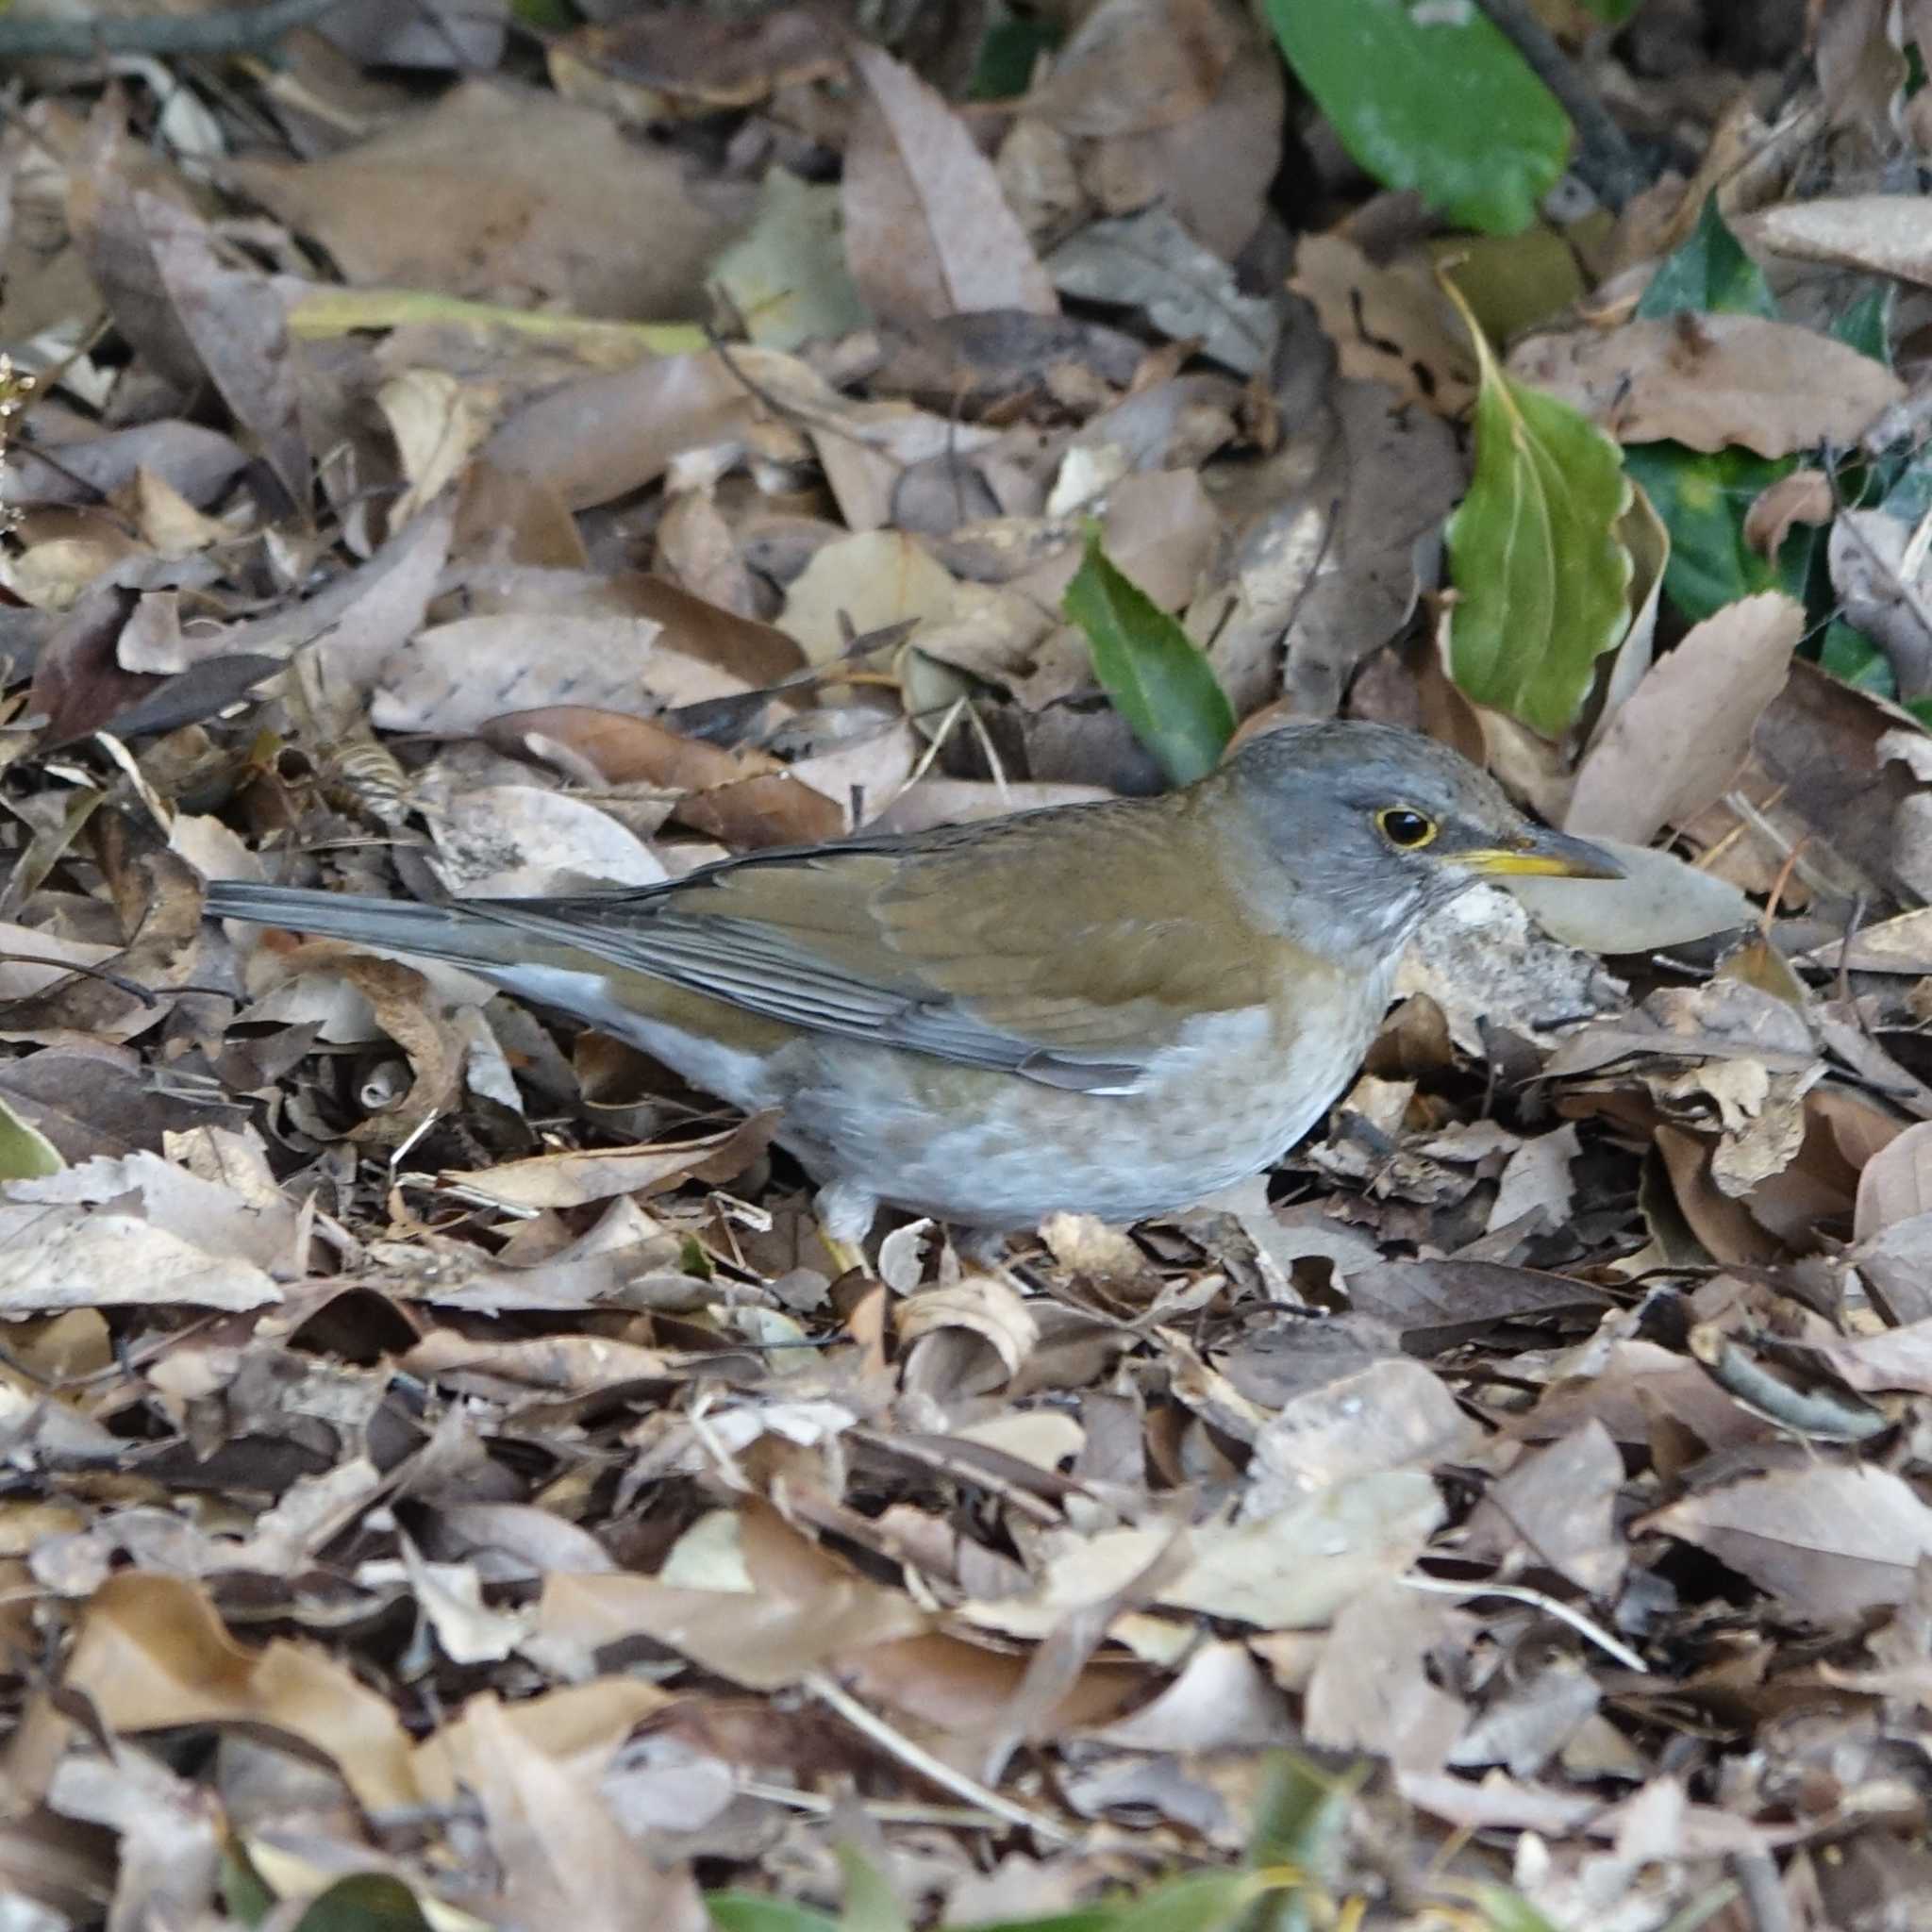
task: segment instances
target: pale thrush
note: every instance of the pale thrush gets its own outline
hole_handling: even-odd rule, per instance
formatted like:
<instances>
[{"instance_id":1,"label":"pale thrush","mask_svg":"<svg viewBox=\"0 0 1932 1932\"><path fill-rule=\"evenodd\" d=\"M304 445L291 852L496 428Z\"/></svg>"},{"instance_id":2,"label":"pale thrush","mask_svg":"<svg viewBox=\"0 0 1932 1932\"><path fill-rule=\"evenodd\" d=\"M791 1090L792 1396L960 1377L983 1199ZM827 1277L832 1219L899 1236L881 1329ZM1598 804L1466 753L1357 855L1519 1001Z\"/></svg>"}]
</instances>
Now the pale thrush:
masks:
<instances>
[{"instance_id":1,"label":"pale thrush","mask_svg":"<svg viewBox=\"0 0 1932 1932\"><path fill-rule=\"evenodd\" d=\"M1597 847L1532 824L1489 777L1440 742L1372 723L1293 724L1251 741L1198 783L1161 796L1071 806L921 833L753 853L657 886L577 895L428 905L226 880L209 887L208 912L460 964L494 985L632 1041L693 1083L749 1111L777 1110L776 1136L817 1181L827 1233L862 1239L882 1203L986 1231L1029 1228L1058 1209L1123 1223L1184 1207L1272 1163L1319 1121L1354 1074L1386 1008L1401 952L1426 914L1479 880L1514 874L1617 877L1617 864Z\"/></svg>"}]
</instances>

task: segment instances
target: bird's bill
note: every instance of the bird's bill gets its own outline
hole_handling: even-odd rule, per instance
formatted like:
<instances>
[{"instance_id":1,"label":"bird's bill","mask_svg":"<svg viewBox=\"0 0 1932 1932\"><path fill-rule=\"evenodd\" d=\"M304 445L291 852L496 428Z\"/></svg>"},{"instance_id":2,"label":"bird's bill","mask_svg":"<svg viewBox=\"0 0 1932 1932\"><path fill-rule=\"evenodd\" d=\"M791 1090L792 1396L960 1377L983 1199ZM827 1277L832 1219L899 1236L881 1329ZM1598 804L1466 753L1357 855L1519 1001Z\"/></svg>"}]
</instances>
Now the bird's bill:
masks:
<instances>
[{"instance_id":1,"label":"bird's bill","mask_svg":"<svg viewBox=\"0 0 1932 1932\"><path fill-rule=\"evenodd\" d=\"M1624 868L1602 847L1562 833L1537 826L1506 845L1465 851L1455 856L1460 864L1483 875L1502 877L1534 875L1606 880L1624 877Z\"/></svg>"}]
</instances>

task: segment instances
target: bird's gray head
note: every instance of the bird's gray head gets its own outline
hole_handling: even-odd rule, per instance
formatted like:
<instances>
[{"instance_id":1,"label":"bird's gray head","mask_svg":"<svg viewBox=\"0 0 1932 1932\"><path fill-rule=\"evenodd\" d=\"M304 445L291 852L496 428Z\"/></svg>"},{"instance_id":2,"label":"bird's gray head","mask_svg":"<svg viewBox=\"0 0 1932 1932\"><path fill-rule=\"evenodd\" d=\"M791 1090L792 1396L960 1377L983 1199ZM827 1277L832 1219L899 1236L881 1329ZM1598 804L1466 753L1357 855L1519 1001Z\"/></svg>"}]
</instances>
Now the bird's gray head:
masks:
<instances>
[{"instance_id":1,"label":"bird's gray head","mask_svg":"<svg viewBox=\"0 0 1932 1932\"><path fill-rule=\"evenodd\" d=\"M1514 807L1493 780L1446 745L1410 732L1373 723L1331 720L1287 725L1249 741L1210 781L1226 784L1242 805L1270 867L1285 874L1296 928L1303 923L1302 908L1313 908L1329 941L1374 953L1402 943L1426 914L1479 880L1525 874L1608 878L1622 875L1613 858L1593 844L1539 826Z\"/></svg>"}]
</instances>

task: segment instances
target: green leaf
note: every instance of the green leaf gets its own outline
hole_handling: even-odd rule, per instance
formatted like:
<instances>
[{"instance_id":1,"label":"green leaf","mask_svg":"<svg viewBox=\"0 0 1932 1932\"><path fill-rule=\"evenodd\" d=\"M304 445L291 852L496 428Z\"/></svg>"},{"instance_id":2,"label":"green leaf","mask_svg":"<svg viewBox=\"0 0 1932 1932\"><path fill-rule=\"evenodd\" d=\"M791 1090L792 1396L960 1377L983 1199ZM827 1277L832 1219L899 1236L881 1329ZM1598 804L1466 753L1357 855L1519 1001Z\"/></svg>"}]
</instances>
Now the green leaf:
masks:
<instances>
[{"instance_id":1,"label":"green leaf","mask_svg":"<svg viewBox=\"0 0 1932 1932\"><path fill-rule=\"evenodd\" d=\"M838 1932L838 1922L825 1915L790 1901L756 1893L727 1890L706 1893L705 1903L717 1932Z\"/></svg>"},{"instance_id":2,"label":"green leaf","mask_svg":"<svg viewBox=\"0 0 1932 1932\"><path fill-rule=\"evenodd\" d=\"M1683 617L1697 623L1737 599L1766 590L1781 590L1803 599L1819 532L1812 525L1793 525L1774 559L1767 559L1744 541L1744 517L1759 493L1795 467L1795 458L1766 459L1735 446L1711 453L1694 452L1674 441L1632 445L1624 451L1626 472L1650 498L1670 533L1672 548L1665 575L1665 594Z\"/></svg>"},{"instance_id":3,"label":"green leaf","mask_svg":"<svg viewBox=\"0 0 1932 1932\"><path fill-rule=\"evenodd\" d=\"M1557 1926L1517 1891L1498 1885L1481 1885L1474 1888L1474 1894L1488 1924L1495 1932L1562 1932Z\"/></svg>"},{"instance_id":4,"label":"green leaf","mask_svg":"<svg viewBox=\"0 0 1932 1932\"><path fill-rule=\"evenodd\" d=\"M1744 250L1723 219L1714 192L1706 198L1695 231L1660 265L1638 305L1636 314L1639 319L1660 319L1684 311L1743 313L1775 320L1776 303L1762 271Z\"/></svg>"},{"instance_id":5,"label":"green leaf","mask_svg":"<svg viewBox=\"0 0 1932 1932\"><path fill-rule=\"evenodd\" d=\"M1115 1932L1122 1907L1096 1906L1063 1913L1030 1919L986 1922L956 1928L954 1932Z\"/></svg>"},{"instance_id":6,"label":"green leaf","mask_svg":"<svg viewBox=\"0 0 1932 1932\"><path fill-rule=\"evenodd\" d=\"M1288 1868L1307 1875L1312 1888L1324 1889L1337 1880L1353 1803L1372 1769L1364 1760L1337 1777L1300 1755L1283 1751L1270 1754L1251 1818L1244 1861L1251 1869ZM1307 1886L1277 1890L1257 1901L1245 1924L1254 1932L1307 1932L1319 1923Z\"/></svg>"},{"instance_id":7,"label":"green leaf","mask_svg":"<svg viewBox=\"0 0 1932 1932\"><path fill-rule=\"evenodd\" d=\"M1896 697L1896 682L1890 660L1880 647L1841 618L1834 618L1827 626L1820 642L1817 660L1821 669L1852 687L1890 699Z\"/></svg>"},{"instance_id":8,"label":"green leaf","mask_svg":"<svg viewBox=\"0 0 1932 1932\"><path fill-rule=\"evenodd\" d=\"M431 1932L416 1895L400 1880L386 1874L364 1873L339 1879L316 1896L303 1911L292 1932Z\"/></svg>"},{"instance_id":9,"label":"green leaf","mask_svg":"<svg viewBox=\"0 0 1932 1932\"><path fill-rule=\"evenodd\" d=\"M847 266L840 217L840 190L833 184L808 184L780 166L766 174L753 226L714 259L710 278L722 289L753 342L788 351L810 340L835 338L865 325L871 319Z\"/></svg>"},{"instance_id":10,"label":"green leaf","mask_svg":"<svg viewBox=\"0 0 1932 1932\"><path fill-rule=\"evenodd\" d=\"M1597 659L1619 643L1628 629L1632 558L1616 527L1634 499L1617 443L1568 404L1504 374L1480 331L1471 326L1481 373L1474 412L1475 456L1472 486L1446 526L1445 538L1457 599L1450 615L1449 669L1453 681L1473 701L1507 713L1547 738L1559 738L1576 719L1591 688Z\"/></svg>"},{"instance_id":11,"label":"green leaf","mask_svg":"<svg viewBox=\"0 0 1932 1932\"><path fill-rule=\"evenodd\" d=\"M1889 285L1871 290L1844 311L1832 323L1829 332L1833 338L1890 369L1892 365L1890 348L1890 321L1892 291Z\"/></svg>"},{"instance_id":12,"label":"green leaf","mask_svg":"<svg viewBox=\"0 0 1932 1932\"><path fill-rule=\"evenodd\" d=\"M1563 109L1504 36L1474 5L1453 8L1417 5L1413 0L1266 0L1266 11L1286 57L1355 159L1390 188L1416 190L1458 226L1509 234L1527 226L1567 164L1572 132Z\"/></svg>"},{"instance_id":13,"label":"green leaf","mask_svg":"<svg viewBox=\"0 0 1932 1932\"><path fill-rule=\"evenodd\" d=\"M0 1182L45 1177L62 1172L66 1162L49 1141L28 1123L22 1119L5 1100L0 1098Z\"/></svg>"},{"instance_id":14,"label":"green leaf","mask_svg":"<svg viewBox=\"0 0 1932 1932\"><path fill-rule=\"evenodd\" d=\"M1100 685L1139 740L1175 785L1189 783L1214 768L1236 725L1233 710L1208 659L1173 617L1163 611L1105 557L1097 532L1089 531L1084 560L1064 592L1063 613L1087 635Z\"/></svg>"},{"instance_id":15,"label":"green leaf","mask_svg":"<svg viewBox=\"0 0 1932 1932\"><path fill-rule=\"evenodd\" d=\"M845 1894L839 1923L840 1932L909 1932L909 1916L883 1874L850 1842L841 1842L834 1850L845 1880Z\"/></svg>"},{"instance_id":16,"label":"green leaf","mask_svg":"<svg viewBox=\"0 0 1932 1932\"><path fill-rule=\"evenodd\" d=\"M1264 1888L1258 1874L1224 1870L1207 1870L1182 1874L1155 1887L1121 1911L1114 1921L1113 1932L1218 1932L1230 1925Z\"/></svg>"},{"instance_id":17,"label":"green leaf","mask_svg":"<svg viewBox=\"0 0 1932 1932\"><path fill-rule=\"evenodd\" d=\"M1058 49L1063 36L1058 23L1043 14L1008 15L991 24L982 41L967 94L974 100L1004 100L1025 92L1031 82L1041 55Z\"/></svg>"}]
</instances>

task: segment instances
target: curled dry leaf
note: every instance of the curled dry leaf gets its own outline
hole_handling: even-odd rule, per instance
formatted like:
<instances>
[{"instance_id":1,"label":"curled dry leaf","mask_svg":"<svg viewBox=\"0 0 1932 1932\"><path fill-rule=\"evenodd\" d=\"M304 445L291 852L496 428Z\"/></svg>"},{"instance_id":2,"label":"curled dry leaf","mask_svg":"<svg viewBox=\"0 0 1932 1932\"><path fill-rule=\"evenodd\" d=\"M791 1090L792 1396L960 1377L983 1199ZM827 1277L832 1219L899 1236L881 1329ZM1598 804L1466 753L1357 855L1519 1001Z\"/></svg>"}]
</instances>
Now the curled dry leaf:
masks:
<instances>
[{"instance_id":1,"label":"curled dry leaf","mask_svg":"<svg viewBox=\"0 0 1932 1932\"><path fill-rule=\"evenodd\" d=\"M361 1805L375 1809L419 1803L408 1737L387 1701L314 1646L278 1638L258 1652L235 1643L201 1588L163 1576L130 1572L108 1578L87 1605L62 1680L92 1699L104 1723L122 1733L207 1725L263 1726L296 1738L332 1763Z\"/></svg>"},{"instance_id":2,"label":"curled dry leaf","mask_svg":"<svg viewBox=\"0 0 1932 1932\"><path fill-rule=\"evenodd\" d=\"M1023 1298L1008 1284L994 1276L972 1276L954 1287L926 1290L899 1304L894 1317L899 1335L909 1350L922 1340L951 1330L963 1330L981 1339L998 1358L1008 1380L1017 1375L1039 1339L1039 1324Z\"/></svg>"}]
</instances>

